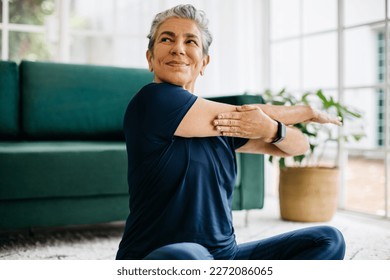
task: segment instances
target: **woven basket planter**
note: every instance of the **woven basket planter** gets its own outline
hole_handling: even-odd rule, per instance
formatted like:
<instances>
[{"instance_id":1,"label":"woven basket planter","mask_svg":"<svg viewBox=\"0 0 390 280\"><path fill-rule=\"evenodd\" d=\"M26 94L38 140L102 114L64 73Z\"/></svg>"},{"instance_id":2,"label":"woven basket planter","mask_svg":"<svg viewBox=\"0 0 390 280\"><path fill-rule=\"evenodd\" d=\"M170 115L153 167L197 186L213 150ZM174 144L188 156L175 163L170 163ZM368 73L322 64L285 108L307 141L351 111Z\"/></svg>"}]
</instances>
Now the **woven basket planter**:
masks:
<instances>
[{"instance_id":1,"label":"woven basket planter","mask_svg":"<svg viewBox=\"0 0 390 280\"><path fill-rule=\"evenodd\" d=\"M310 167L306 168L298 167L290 167L280 169L279 188L280 210L282 219L291 221L306 222L323 222L331 220L337 208L338 193L339 171L337 168L318 168Z\"/></svg>"}]
</instances>

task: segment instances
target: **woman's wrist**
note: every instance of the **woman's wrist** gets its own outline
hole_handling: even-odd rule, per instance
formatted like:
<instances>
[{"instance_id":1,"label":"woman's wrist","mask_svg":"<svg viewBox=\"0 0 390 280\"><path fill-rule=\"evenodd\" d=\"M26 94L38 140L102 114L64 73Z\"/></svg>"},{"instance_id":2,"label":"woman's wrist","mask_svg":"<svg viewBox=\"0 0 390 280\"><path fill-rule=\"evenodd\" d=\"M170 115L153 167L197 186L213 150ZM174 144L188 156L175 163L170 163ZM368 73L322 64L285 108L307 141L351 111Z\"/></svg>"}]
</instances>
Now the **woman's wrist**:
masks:
<instances>
[{"instance_id":1,"label":"woman's wrist","mask_svg":"<svg viewBox=\"0 0 390 280\"><path fill-rule=\"evenodd\" d=\"M278 132L278 122L272 119L271 118L269 124L268 129L265 130L268 132L266 136L263 139L263 141L267 143L271 143L277 138Z\"/></svg>"},{"instance_id":2,"label":"woman's wrist","mask_svg":"<svg viewBox=\"0 0 390 280\"><path fill-rule=\"evenodd\" d=\"M314 110L311 106L307 105L303 105L305 108L305 115L307 116L304 121L309 121L316 118L317 117L317 113L316 110Z\"/></svg>"}]
</instances>

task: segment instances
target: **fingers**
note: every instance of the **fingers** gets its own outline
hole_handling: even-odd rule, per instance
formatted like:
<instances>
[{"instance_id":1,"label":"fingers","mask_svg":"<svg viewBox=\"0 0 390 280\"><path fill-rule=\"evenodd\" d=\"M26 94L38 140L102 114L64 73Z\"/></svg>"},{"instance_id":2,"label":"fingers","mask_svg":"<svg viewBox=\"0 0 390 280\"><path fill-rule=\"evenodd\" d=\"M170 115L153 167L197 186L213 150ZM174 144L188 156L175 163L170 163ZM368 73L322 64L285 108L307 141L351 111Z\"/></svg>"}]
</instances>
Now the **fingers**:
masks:
<instances>
[{"instance_id":1,"label":"fingers","mask_svg":"<svg viewBox=\"0 0 390 280\"><path fill-rule=\"evenodd\" d=\"M236 137L241 135L240 129L240 125L242 125L240 121L242 116L242 112L227 112L225 113L221 113L216 117L218 118L213 121L213 124L218 131L224 136ZM240 105L239 107L235 107L237 108L241 107Z\"/></svg>"},{"instance_id":2,"label":"fingers","mask_svg":"<svg viewBox=\"0 0 390 280\"><path fill-rule=\"evenodd\" d=\"M241 113L237 112L227 112L225 113L221 113L216 117L219 119L234 119L238 120L241 119Z\"/></svg>"},{"instance_id":3,"label":"fingers","mask_svg":"<svg viewBox=\"0 0 390 280\"><path fill-rule=\"evenodd\" d=\"M314 122L322 124L332 124L336 125L341 126L343 125L343 121L341 117L328 114L329 113L318 111L320 110L315 110L316 113L314 118L307 121L312 122Z\"/></svg>"},{"instance_id":4,"label":"fingers","mask_svg":"<svg viewBox=\"0 0 390 280\"><path fill-rule=\"evenodd\" d=\"M240 106L236 106L236 108L237 112L231 112L221 113L218 115L218 119L237 119L237 120L241 119L242 115L241 113L243 112L255 110L258 110L259 108L253 105L244 105Z\"/></svg>"},{"instance_id":5,"label":"fingers","mask_svg":"<svg viewBox=\"0 0 390 280\"><path fill-rule=\"evenodd\" d=\"M222 135L227 136L237 136L239 133L240 128L239 127L239 121L226 119L221 119L219 120L214 120L213 124L214 124L215 127Z\"/></svg>"},{"instance_id":6,"label":"fingers","mask_svg":"<svg viewBox=\"0 0 390 280\"><path fill-rule=\"evenodd\" d=\"M341 126L343 125L342 120L342 118L338 116L337 117L333 116L331 116L327 115L327 117L325 121L324 122L324 123L328 123L336 125Z\"/></svg>"},{"instance_id":7,"label":"fingers","mask_svg":"<svg viewBox=\"0 0 390 280\"><path fill-rule=\"evenodd\" d=\"M343 124L343 122L342 117L338 116L336 122L337 125L342 126Z\"/></svg>"},{"instance_id":8,"label":"fingers","mask_svg":"<svg viewBox=\"0 0 390 280\"><path fill-rule=\"evenodd\" d=\"M231 126L216 126L216 128L223 136L236 137L242 136L245 135L241 132L239 127Z\"/></svg>"},{"instance_id":9,"label":"fingers","mask_svg":"<svg viewBox=\"0 0 390 280\"><path fill-rule=\"evenodd\" d=\"M249 111L258 109L259 108L253 105L243 105L241 106L236 106L236 110L239 112Z\"/></svg>"},{"instance_id":10,"label":"fingers","mask_svg":"<svg viewBox=\"0 0 390 280\"><path fill-rule=\"evenodd\" d=\"M224 132L235 133L239 133L239 127L231 126L216 126L216 128L219 132L224 133Z\"/></svg>"},{"instance_id":11,"label":"fingers","mask_svg":"<svg viewBox=\"0 0 390 280\"><path fill-rule=\"evenodd\" d=\"M223 136L238 137L242 137L249 134L247 132L251 130L247 128L248 118L248 113L245 113L251 111L258 110L260 109L253 105L244 105L242 106L236 106L236 112L226 112L218 114L217 118L213 122L215 129L219 131Z\"/></svg>"},{"instance_id":12,"label":"fingers","mask_svg":"<svg viewBox=\"0 0 390 280\"><path fill-rule=\"evenodd\" d=\"M240 124L238 120L230 119L217 119L219 120L214 120L214 122L213 122L215 126L239 126L239 124Z\"/></svg>"}]
</instances>

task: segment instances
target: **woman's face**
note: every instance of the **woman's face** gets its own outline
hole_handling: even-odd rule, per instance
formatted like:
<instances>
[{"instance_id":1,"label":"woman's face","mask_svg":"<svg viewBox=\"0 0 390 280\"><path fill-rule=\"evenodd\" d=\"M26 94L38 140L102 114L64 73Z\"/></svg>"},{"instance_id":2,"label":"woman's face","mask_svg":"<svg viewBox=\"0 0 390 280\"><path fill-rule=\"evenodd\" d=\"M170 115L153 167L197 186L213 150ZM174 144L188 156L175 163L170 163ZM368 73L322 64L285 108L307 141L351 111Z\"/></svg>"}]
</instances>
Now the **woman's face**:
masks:
<instances>
[{"instance_id":1,"label":"woman's face","mask_svg":"<svg viewBox=\"0 0 390 280\"><path fill-rule=\"evenodd\" d=\"M153 47L153 51L147 51L147 59L149 64L149 68L153 70L155 75L154 79L156 83L166 82L180 86L193 93L196 79L200 73L204 71L209 61L209 56L204 56L200 31L194 21L187 19L171 18L163 22L157 31L156 39Z\"/></svg>"}]
</instances>

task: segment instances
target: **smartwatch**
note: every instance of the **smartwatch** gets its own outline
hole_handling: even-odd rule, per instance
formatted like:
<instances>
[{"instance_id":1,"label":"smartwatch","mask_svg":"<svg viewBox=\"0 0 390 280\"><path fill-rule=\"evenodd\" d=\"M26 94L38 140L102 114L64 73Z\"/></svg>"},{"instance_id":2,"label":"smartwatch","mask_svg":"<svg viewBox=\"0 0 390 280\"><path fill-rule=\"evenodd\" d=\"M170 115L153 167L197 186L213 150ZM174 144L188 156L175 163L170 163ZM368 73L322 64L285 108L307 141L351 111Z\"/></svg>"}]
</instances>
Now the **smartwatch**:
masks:
<instances>
[{"instance_id":1,"label":"smartwatch","mask_svg":"<svg viewBox=\"0 0 390 280\"><path fill-rule=\"evenodd\" d=\"M277 135L273 141L272 140L271 144L275 144L280 142L284 140L286 136L286 128L284 124L276 120L275 121L277 122L278 126L277 131Z\"/></svg>"}]
</instances>

